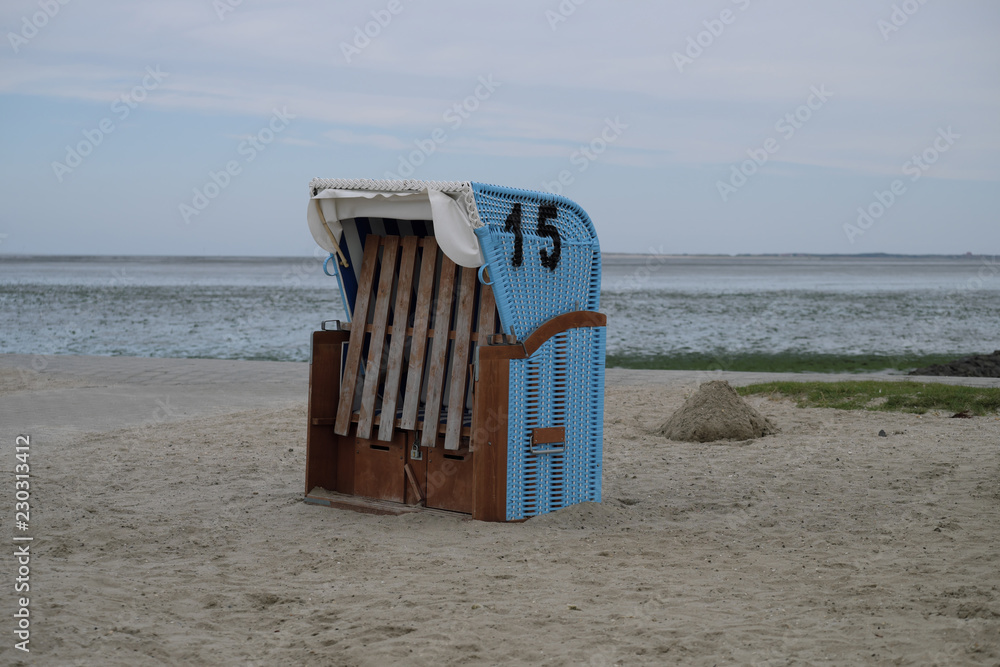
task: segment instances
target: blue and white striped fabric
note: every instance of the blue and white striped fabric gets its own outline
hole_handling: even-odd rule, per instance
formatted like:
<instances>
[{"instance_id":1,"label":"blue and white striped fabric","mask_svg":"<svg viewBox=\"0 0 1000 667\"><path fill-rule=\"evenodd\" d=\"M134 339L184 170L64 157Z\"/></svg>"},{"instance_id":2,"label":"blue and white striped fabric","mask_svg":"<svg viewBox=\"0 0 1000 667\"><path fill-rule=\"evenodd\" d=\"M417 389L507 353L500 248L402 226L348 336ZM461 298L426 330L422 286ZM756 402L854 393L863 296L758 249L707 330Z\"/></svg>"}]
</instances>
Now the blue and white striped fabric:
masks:
<instances>
[{"instance_id":1,"label":"blue and white striped fabric","mask_svg":"<svg viewBox=\"0 0 1000 667\"><path fill-rule=\"evenodd\" d=\"M377 236L396 235L406 236L413 235L420 237L433 236L433 223L429 221L398 220L386 218L354 218L340 221L344 230L339 243L340 248L349 263L348 267L338 266L344 291L349 307L347 317L349 322L355 305L365 240L370 233Z\"/></svg>"}]
</instances>

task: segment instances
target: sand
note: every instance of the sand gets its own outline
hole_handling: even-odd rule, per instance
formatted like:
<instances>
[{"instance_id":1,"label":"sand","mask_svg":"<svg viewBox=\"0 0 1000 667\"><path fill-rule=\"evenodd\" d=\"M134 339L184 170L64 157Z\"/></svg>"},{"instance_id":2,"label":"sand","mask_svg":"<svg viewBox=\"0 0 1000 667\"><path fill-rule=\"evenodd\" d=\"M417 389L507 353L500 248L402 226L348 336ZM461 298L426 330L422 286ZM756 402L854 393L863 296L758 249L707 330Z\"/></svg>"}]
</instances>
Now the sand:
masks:
<instances>
[{"instance_id":1,"label":"sand","mask_svg":"<svg viewBox=\"0 0 1000 667\"><path fill-rule=\"evenodd\" d=\"M0 397L11 394L43 390L75 388L89 386L84 380L70 376L56 376L40 373L28 368L15 369L0 368Z\"/></svg>"},{"instance_id":2,"label":"sand","mask_svg":"<svg viewBox=\"0 0 1000 667\"><path fill-rule=\"evenodd\" d=\"M761 396L749 402L782 428L781 433L752 441L692 444L667 441L655 431L692 389L637 384L607 388L604 503L581 505L520 524L488 524L435 513L387 518L303 504L304 401L105 431L58 430L33 444L33 630L30 657L14 650L10 614L0 624L0 664L119 665L388 665L540 664L545 665L885 664L1000 665L1000 419L803 409ZM3 559L3 577L14 578L10 557ZM12 443L4 441L2 453L10 470ZM3 595L4 610L13 610L12 595Z\"/></svg>"}]
</instances>

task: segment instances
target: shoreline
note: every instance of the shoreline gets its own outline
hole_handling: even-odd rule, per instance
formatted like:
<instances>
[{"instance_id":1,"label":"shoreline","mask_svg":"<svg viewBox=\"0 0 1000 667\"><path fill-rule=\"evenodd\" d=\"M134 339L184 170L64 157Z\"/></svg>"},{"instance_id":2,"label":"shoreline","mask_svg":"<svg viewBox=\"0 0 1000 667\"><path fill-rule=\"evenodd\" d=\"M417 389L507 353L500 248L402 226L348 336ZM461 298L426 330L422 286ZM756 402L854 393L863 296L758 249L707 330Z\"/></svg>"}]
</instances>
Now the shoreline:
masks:
<instances>
[{"instance_id":1,"label":"shoreline","mask_svg":"<svg viewBox=\"0 0 1000 667\"><path fill-rule=\"evenodd\" d=\"M745 352L733 353L719 351L657 354L618 353L608 352L607 357L607 369L646 371L664 371L682 373L804 373L837 375L843 378L860 379L865 375L884 377L906 376L910 370L944 364L982 353L976 352L961 352L937 354L852 354L786 352L772 353ZM155 361L279 363L298 363L308 365L308 359L189 357L170 357L150 356L8 353L0 352L0 360L7 358L7 362L0 361L0 367L17 366L30 369L32 359L69 359L73 358L150 360ZM10 361L17 358L21 361Z\"/></svg>"},{"instance_id":2,"label":"shoreline","mask_svg":"<svg viewBox=\"0 0 1000 667\"><path fill-rule=\"evenodd\" d=\"M721 349L717 352L687 352L662 354L620 353L608 353L608 367L630 368L640 370L681 370L702 371L715 370L744 372L785 373L807 372L839 374L853 377L858 374L873 373L893 375L897 373L905 374L915 369L944 364L979 353L957 352L926 354L909 353L891 354L853 354L790 352L765 353L761 352L743 352L731 353Z\"/></svg>"},{"instance_id":3,"label":"shoreline","mask_svg":"<svg viewBox=\"0 0 1000 667\"><path fill-rule=\"evenodd\" d=\"M305 405L308 389L308 362L61 355L26 355L0 354L0 394L5 406L7 428L104 430L151 423L162 423L242 410ZM1000 387L1000 378L978 378L892 375L883 373L793 373L607 368L605 385L609 388L647 386L694 392L703 381L726 380L734 386L776 381L823 381L858 380L909 381L983 387Z\"/></svg>"}]
</instances>

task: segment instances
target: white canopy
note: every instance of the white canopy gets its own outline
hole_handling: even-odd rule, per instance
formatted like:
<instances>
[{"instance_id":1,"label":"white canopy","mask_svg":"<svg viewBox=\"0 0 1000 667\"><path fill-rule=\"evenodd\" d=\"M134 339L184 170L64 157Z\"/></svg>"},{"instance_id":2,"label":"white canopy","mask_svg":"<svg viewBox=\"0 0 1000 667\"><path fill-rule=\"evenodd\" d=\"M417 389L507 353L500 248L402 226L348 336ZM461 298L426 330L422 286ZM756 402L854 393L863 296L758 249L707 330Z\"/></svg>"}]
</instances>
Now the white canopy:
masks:
<instances>
[{"instance_id":1,"label":"white canopy","mask_svg":"<svg viewBox=\"0 0 1000 667\"><path fill-rule=\"evenodd\" d=\"M343 230L340 220L362 217L404 220L432 220L437 242L447 256L458 265L473 268L481 266L484 261L474 229L476 225L470 217L466 206L460 204L459 197L432 187L419 189L394 191L332 188L323 189L310 198L307 210L307 221L311 232L318 245L329 252L337 253Z\"/></svg>"}]
</instances>

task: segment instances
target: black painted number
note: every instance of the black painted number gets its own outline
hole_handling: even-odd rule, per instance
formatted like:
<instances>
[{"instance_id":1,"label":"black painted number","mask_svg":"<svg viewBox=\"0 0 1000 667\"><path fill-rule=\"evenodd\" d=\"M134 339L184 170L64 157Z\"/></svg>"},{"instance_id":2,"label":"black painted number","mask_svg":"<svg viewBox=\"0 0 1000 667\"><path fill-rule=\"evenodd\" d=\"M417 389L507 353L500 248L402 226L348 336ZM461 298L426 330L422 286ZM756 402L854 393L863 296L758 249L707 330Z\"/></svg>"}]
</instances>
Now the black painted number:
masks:
<instances>
[{"instance_id":1,"label":"black painted number","mask_svg":"<svg viewBox=\"0 0 1000 667\"><path fill-rule=\"evenodd\" d=\"M552 238L554 246L551 252L544 248L540 249L539 253L542 265L552 271L557 267L561 256L561 237L556 226L546 222L557 218L557 211L556 206L549 204L539 206L538 219L538 232L539 236ZM522 218L522 208L521 203L515 203L505 222L504 230L515 234L514 254L512 260L513 267L520 267L523 263L523 233L521 228Z\"/></svg>"},{"instance_id":2,"label":"black painted number","mask_svg":"<svg viewBox=\"0 0 1000 667\"><path fill-rule=\"evenodd\" d=\"M542 265L554 271L559 262L561 254L561 238L558 229L553 225L548 224L546 220L554 220L557 216L556 206L549 204L539 206L538 223L538 232L540 236L546 236L552 238L554 247L551 253L544 248L540 250L540 256Z\"/></svg>"},{"instance_id":3,"label":"black painted number","mask_svg":"<svg viewBox=\"0 0 1000 667\"><path fill-rule=\"evenodd\" d=\"M505 222L505 232L514 232L515 238L514 255L512 259L512 264L515 268L521 266L523 262L523 234L521 229L522 213L522 208L520 203L515 203Z\"/></svg>"}]
</instances>

